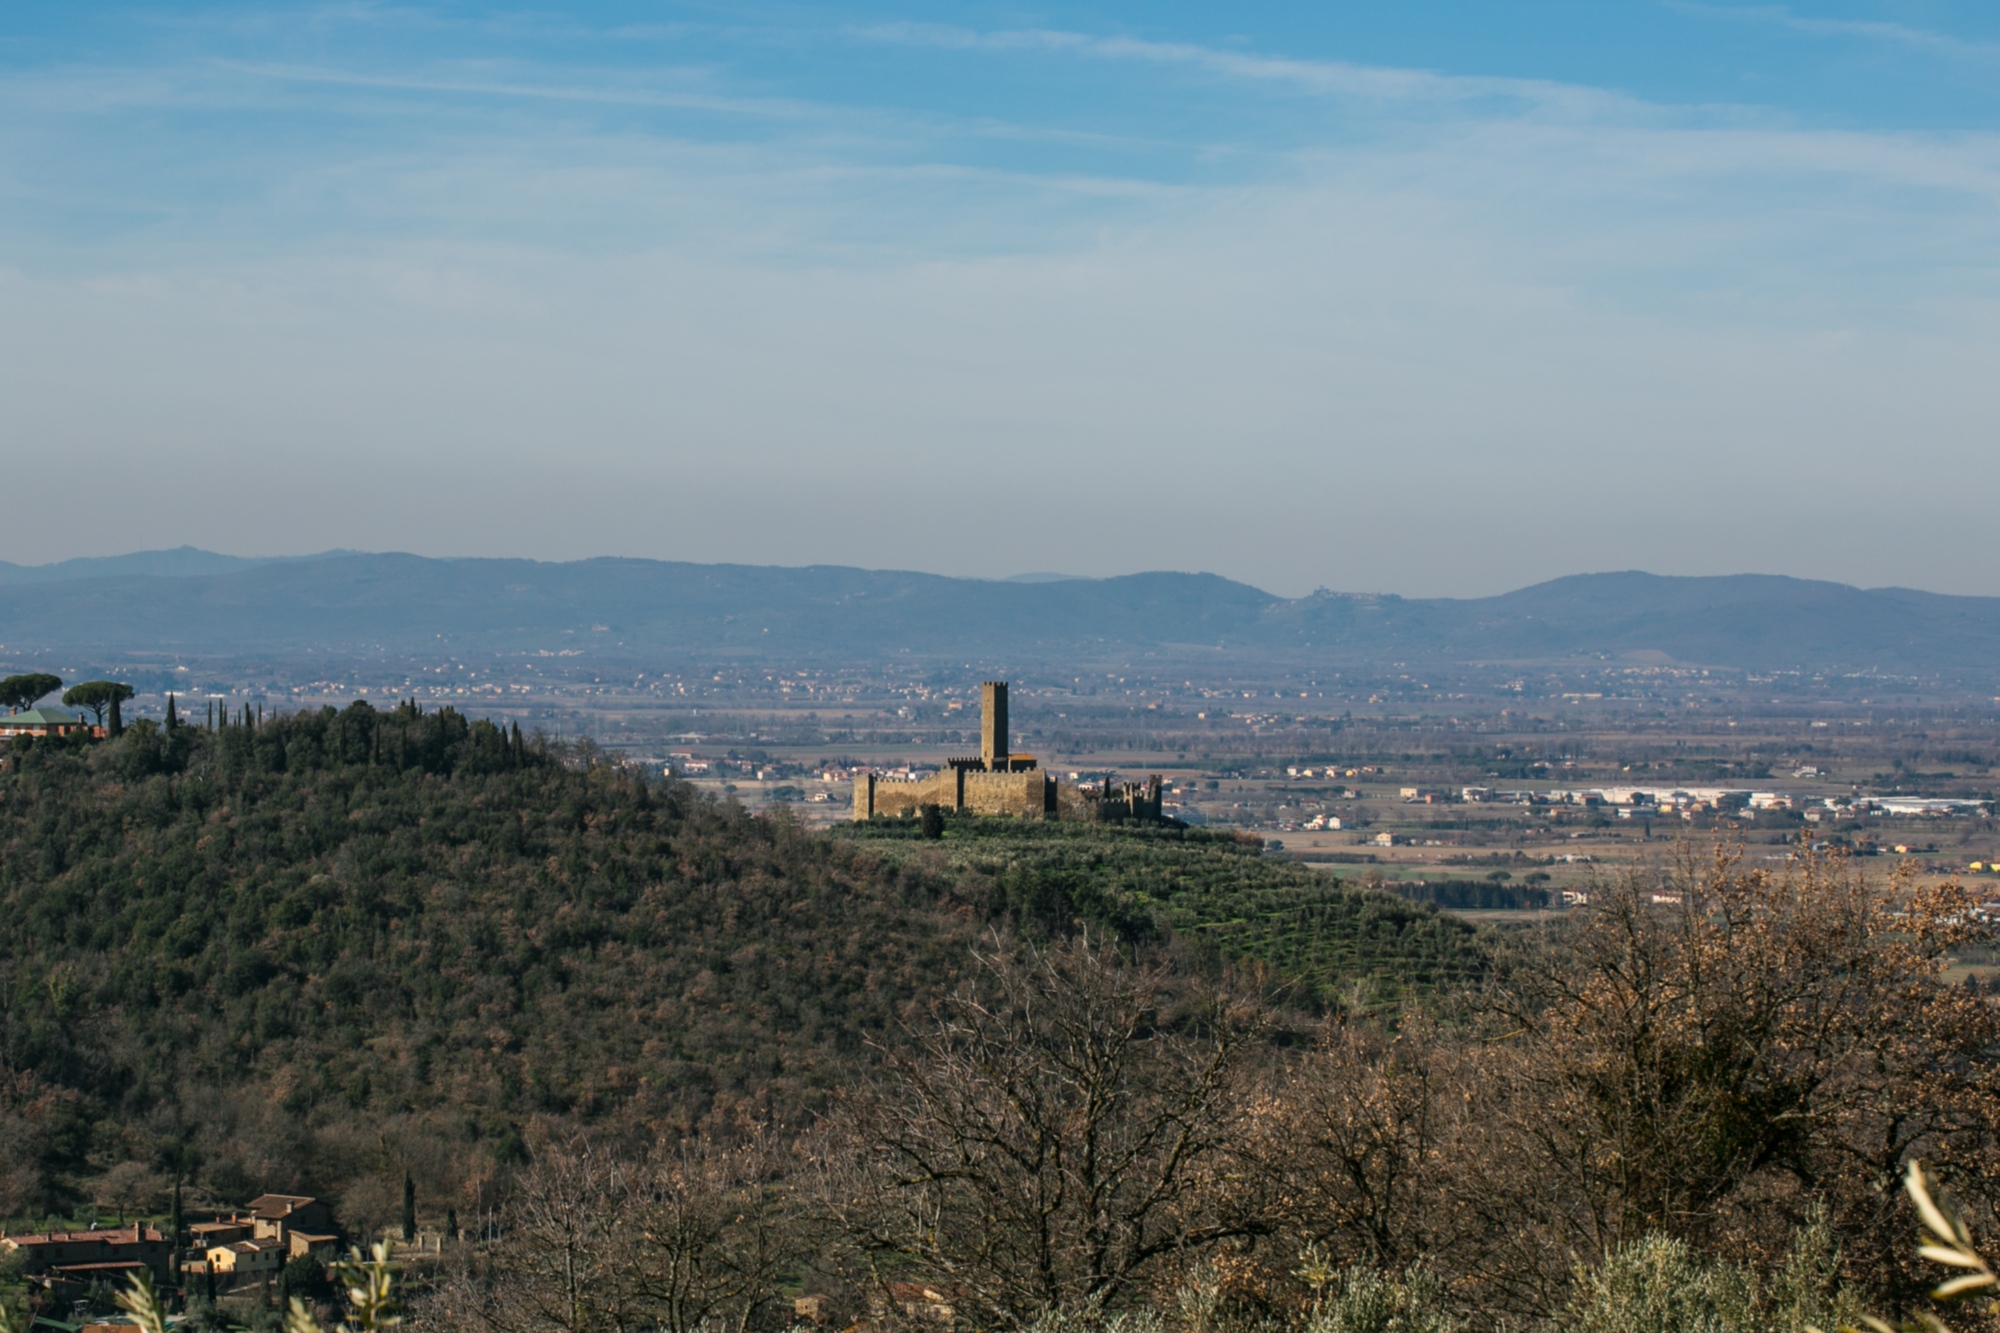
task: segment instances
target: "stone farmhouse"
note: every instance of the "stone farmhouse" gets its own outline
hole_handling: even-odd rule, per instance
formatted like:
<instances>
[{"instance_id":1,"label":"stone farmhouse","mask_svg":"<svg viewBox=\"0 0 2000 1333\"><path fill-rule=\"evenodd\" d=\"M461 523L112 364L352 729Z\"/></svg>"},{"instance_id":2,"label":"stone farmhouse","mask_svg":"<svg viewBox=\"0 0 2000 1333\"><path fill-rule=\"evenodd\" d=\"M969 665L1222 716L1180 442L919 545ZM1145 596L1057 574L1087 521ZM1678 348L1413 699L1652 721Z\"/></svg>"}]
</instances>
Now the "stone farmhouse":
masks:
<instances>
[{"instance_id":1,"label":"stone farmhouse","mask_svg":"<svg viewBox=\"0 0 2000 1333\"><path fill-rule=\"evenodd\" d=\"M922 779L894 780L866 771L854 777L853 818L860 822L880 816L909 817L931 804L950 812L1045 820L1158 822L1162 817L1162 780L1156 775L1144 783L1114 784L1108 777L1099 789L1062 784L1039 767L1035 756L1010 752L1007 682L985 682L982 686L981 752L975 757L949 759L943 771Z\"/></svg>"},{"instance_id":2,"label":"stone farmhouse","mask_svg":"<svg viewBox=\"0 0 2000 1333\"><path fill-rule=\"evenodd\" d=\"M182 1262L182 1273L199 1275L210 1273L234 1283L274 1277L290 1259L309 1255L324 1262L335 1257L338 1239L327 1204L311 1197L264 1194L230 1217L190 1226L191 1256Z\"/></svg>"},{"instance_id":3,"label":"stone farmhouse","mask_svg":"<svg viewBox=\"0 0 2000 1333\"><path fill-rule=\"evenodd\" d=\"M163 1280L169 1269L173 1246L170 1236L140 1222L128 1227L71 1232L8 1235L0 1232L0 1253L20 1254L22 1274L51 1280L88 1283L103 1277L118 1285L143 1270Z\"/></svg>"},{"instance_id":4,"label":"stone farmhouse","mask_svg":"<svg viewBox=\"0 0 2000 1333\"><path fill-rule=\"evenodd\" d=\"M187 1227L193 1244L203 1257L182 1263L182 1273L211 1273L235 1283L272 1277L291 1260L307 1254L321 1261L333 1258L341 1239L334 1232L334 1216L325 1204L302 1195L259 1195L234 1215Z\"/></svg>"}]
</instances>

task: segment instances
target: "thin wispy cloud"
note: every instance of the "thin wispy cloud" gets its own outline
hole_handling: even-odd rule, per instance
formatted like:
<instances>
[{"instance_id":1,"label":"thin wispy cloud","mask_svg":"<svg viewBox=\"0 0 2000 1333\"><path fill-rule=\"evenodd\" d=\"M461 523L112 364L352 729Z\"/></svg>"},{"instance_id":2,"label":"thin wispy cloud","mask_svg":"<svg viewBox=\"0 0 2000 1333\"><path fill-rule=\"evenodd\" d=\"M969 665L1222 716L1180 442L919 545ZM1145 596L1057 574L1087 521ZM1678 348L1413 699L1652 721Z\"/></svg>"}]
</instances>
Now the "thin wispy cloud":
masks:
<instances>
[{"instance_id":1,"label":"thin wispy cloud","mask_svg":"<svg viewBox=\"0 0 2000 1333\"><path fill-rule=\"evenodd\" d=\"M941 24L903 22L852 27L846 31L860 40L965 51L1041 52L1104 60L1178 66L1229 79L1276 85L1311 94L1392 101L1464 103L1499 99L1543 109L1578 114L1638 109L1638 104L1607 91L1541 80L1445 75L1433 71L1262 55L1198 44L1050 29L977 30Z\"/></svg>"},{"instance_id":2,"label":"thin wispy cloud","mask_svg":"<svg viewBox=\"0 0 2000 1333\"><path fill-rule=\"evenodd\" d=\"M1691 3L1686 0L1666 0L1671 8L1686 14L1768 25L1812 36L1854 39L1896 46L1954 60L2000 65L2000 42L1979 41L1896 22L1874 20L1836 19L1801 15L1783 6L1737 6Z\"/></svg>"},{"instance_id":3,"label":"thin wispy cloud","mask_svg":"<svg viewBox=\"0 0 2000 1333\"><path fill-rule=\"evenodd\" d=\"M378 74L335 68L223 60L215 60L213 67L277 81L485 97L512 98L622 106L689 110L787 120L824 119L826 108L809 103L778 99L733 97L607 84L557 83L401 74Z\"/></svg>"}]
</instances>

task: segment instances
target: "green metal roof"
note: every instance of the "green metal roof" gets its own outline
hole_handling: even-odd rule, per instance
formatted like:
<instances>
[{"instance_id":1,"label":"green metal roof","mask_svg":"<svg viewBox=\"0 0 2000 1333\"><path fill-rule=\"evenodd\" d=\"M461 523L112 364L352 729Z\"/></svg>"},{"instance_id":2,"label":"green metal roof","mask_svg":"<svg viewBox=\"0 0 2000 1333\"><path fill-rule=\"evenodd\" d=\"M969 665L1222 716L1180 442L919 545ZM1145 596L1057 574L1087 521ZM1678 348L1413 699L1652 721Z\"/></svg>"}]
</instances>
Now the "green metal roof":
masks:
<instances>
[{"instance_id":1,"label":"green metal roof","mask_svg":"<svg viewBox=\"0 0 2000 1333\"><path fill-rule=\"evenodd\" d=\"M33 709L0 717L0 728L22 727L80 725L84 722L81 716L61 708L50 707Z\"/></svg>"}]
</instances>

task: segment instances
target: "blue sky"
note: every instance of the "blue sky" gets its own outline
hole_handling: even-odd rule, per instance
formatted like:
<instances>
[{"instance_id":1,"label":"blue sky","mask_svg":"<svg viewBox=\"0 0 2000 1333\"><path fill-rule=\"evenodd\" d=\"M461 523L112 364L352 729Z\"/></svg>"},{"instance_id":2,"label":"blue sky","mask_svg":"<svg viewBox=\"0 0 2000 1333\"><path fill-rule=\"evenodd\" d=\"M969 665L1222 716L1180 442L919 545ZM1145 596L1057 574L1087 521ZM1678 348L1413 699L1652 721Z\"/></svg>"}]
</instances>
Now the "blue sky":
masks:
<instances>
[{"instance_id":1,"label":"blue sky","mask_svg":"<svg viewBox=\"0 0 2000 1333\"><path fill-rule=\"evenodd\" d=\"M2000 6L1960 4L1490 3L1387 4L23 5L0 12L0 394L11 473L72 481L77 506L9 516L0 559L35 561L186 542L249 554L344 547L564 558L603 553L773 563L841 562L999 576L1027 569L1207 568L1284 592L1337 588L1471 596L1579 570L1768 571L2000 595L2000 364Z\"/></svg>"}]
</instances>

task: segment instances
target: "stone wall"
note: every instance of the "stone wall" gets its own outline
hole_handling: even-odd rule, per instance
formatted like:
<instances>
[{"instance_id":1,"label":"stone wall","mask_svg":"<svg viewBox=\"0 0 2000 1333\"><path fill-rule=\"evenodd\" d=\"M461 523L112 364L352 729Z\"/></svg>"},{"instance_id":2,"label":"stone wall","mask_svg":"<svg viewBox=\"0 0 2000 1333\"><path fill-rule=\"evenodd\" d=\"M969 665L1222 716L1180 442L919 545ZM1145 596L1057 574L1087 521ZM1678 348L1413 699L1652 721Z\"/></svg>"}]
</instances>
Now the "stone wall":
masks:
<instances>
[{"instance_id":1,"label":"stone wall","mask_svg":"<svg viewBox=\"0 0 2000 1333\"><path fill-rule=\"evenodd\" d=\"M1057 818L1066 821L1101 822L1158 822L1163 816L1162 781L1156 776L1143 783L1118 783L1096 788L1061 785L1057 795Z\"/></svg>"},{"instance_id":2,"label":"stone wall","mask_svg":"<svg viewBox=\"0 0 2000 1333\"><path fill-rule=\"evenodd\" d=\"M865 773L855 776L853 816L858 822L876 816L901 817L915 814L922 805L937 804L945 811L1041 819L1057 817L1055 781L1040 771L996 773L954 767L919 781L897 781Z\"/></svg>"},{"instance_id":3,"label":"stone wall","mask_svg":"<svg viewBox=\"0 0 2000 1333\"><path fill-rule=\"evenodd\" d=\"M962 771L963 799L959 808L972 813L1012 816L1039 819L1056 817L1055 780L1042 772L1031 770L1023 772L990 772Z\"/></svg>"},{"instance_id":4,"label":"stone wall","mask_svg":"<svg viewBox=\"0 0 2000 1333\"><path fill-rule=\"evenodd\" d=\"M879 778L871 773L856 774L853 803L853 819L863 821L878 815L898 817L914 814L922 804L936 804L947 810L958 810L960 798L960 780L963 770L949 769L922 780L900 780Z\"/></svg>"}]
</instances>

